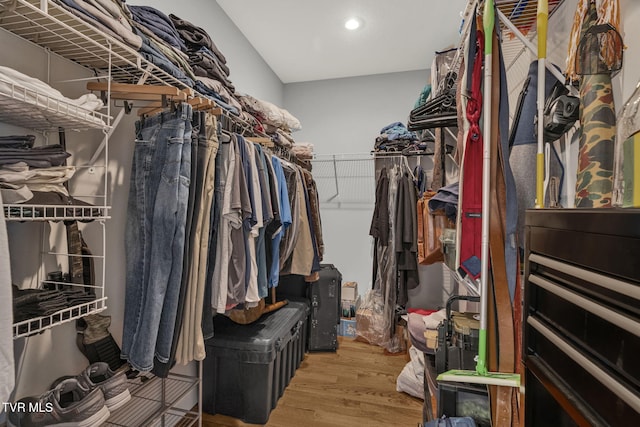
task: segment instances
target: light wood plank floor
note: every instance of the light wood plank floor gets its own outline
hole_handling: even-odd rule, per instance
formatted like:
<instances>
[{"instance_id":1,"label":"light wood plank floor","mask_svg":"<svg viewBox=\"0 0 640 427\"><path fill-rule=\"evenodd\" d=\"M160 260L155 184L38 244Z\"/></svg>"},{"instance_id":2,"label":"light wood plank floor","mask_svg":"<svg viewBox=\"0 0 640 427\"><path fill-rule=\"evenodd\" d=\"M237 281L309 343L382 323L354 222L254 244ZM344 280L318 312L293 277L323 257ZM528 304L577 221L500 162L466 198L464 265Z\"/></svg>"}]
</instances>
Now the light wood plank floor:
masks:
<instances>
[{"instance_id":1,"label":"light wood plank floor","mask_svg":"<svg viewBox=\"0 0 640 427\"><path fill-rule=\"evenodd\" d=\"M422 418L422 401L405 394L396 391L396 378L406 363L404 356L386 356L382 348L340 337L339 350L335 353L308 353L269 418L268 427L328 427L333 426L416 427ZM227 416L203 414L203 427L232 427L255 426Z\"/></svg>"}]
</instances>

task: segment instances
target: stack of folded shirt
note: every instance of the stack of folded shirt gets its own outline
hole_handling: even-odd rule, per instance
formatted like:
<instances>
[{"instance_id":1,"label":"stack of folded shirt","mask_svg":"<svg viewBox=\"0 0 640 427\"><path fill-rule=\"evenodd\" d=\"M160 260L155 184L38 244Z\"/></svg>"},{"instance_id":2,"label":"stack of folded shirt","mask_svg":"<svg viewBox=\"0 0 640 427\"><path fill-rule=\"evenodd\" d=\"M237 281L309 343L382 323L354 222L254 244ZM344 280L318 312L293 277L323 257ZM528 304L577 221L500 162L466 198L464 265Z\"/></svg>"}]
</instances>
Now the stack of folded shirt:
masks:
<instances>
[{"instance_id":1,"label":"stack of folded shirt","mask_svg":"<svg viewBox=\"0 0 640 427\"><path fill-rule=\"evenodd\" d=\"M418 139L414 132L408 131L405 125L399 122L394 122L382 128L378 137L376 138L374 147L375 151L400 152L411 146Z\"/></svg>"},{"instance_id":2,"label":"stack of folded shirt","mask_svg":"<svg viewBox=\"0 0 640 427\"><path fill-rule=\"evenodd\" d=\"M35 135L10 135L0 137L0 189L5 203L21 203L33 199L33 191L58 193L68 196L68 192L62 184L72 177L75 171L75 167L63 166L70 154L63 150L61 145L51 145L39 147L34 147Z\"/></svg>"}]
</instances>

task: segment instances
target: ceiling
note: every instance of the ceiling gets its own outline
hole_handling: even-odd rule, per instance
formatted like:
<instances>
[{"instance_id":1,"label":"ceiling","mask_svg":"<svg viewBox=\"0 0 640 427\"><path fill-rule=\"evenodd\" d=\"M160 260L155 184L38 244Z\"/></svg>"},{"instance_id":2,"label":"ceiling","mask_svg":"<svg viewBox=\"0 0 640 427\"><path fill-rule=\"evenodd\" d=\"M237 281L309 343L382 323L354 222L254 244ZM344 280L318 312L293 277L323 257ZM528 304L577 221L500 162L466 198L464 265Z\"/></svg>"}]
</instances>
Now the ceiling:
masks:
<instances>
[{"instance_id":1,"label":"ceiling","mask_svg":"<svg viewBox=\"0 0 640 427\"><path fill-rule=\"evenodd\" d=\"M287 83L416 70L430 68L434 52L458 44L461 15L468 0L249 0L216 0L219 4L283 83ZM363 21L361 28L355 31L349 31L344 28L344 21L354 15Z\"/></svg>"}]
</instances>

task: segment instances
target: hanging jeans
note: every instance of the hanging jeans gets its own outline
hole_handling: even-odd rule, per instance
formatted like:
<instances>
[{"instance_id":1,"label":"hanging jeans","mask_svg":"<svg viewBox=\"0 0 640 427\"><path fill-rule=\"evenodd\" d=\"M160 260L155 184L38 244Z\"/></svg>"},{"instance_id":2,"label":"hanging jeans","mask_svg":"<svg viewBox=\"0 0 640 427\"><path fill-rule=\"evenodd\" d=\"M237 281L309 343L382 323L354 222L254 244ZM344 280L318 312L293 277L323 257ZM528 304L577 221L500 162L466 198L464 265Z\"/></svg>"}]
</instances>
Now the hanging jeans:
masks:
<instances>
[{"instance_id":1,"label":"hanging jeans","mask_svg":"<svg viewBox=\"0 0 640 427\"><path fill-rule=\"evenodd\" d=\"M169 359L181 282L186 220L191 168L191 122L192 110L189 104L181 104L176 111L162 113L156 116L136 122L136 139L131 173L127 220L125 233L126 277L125 309L123 330L122 357L128 360L135 369L142 371L152 370L154 356L163 363Z\"/></svg>"}]
</instances>

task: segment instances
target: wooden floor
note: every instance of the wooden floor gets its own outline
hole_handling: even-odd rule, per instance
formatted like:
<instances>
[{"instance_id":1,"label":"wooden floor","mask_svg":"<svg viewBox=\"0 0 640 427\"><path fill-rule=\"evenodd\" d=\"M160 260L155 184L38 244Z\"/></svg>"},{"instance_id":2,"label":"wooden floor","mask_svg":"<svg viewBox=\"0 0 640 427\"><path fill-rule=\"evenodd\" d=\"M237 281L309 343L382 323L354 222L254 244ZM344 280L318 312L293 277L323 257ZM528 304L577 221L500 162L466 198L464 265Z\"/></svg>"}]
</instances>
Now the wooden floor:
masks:
<instances>
[{"instance_id":1,"label":"wooden floor","mask_svg":"<svg viewBox=\"0 0 640 427\"><path fill-rule=\"evenodd\" d=\"M422 400L417 399L396 391L396 378L406 363L404 356L391 356L385 355L382 348L340 337L339 350L335 353L308 353L273 411L266 426L276 427L383 426L417 426L422 418ZM227 416L203 414L203 427L222 427L255 426Z\"/></svg>"}]
</instances>

